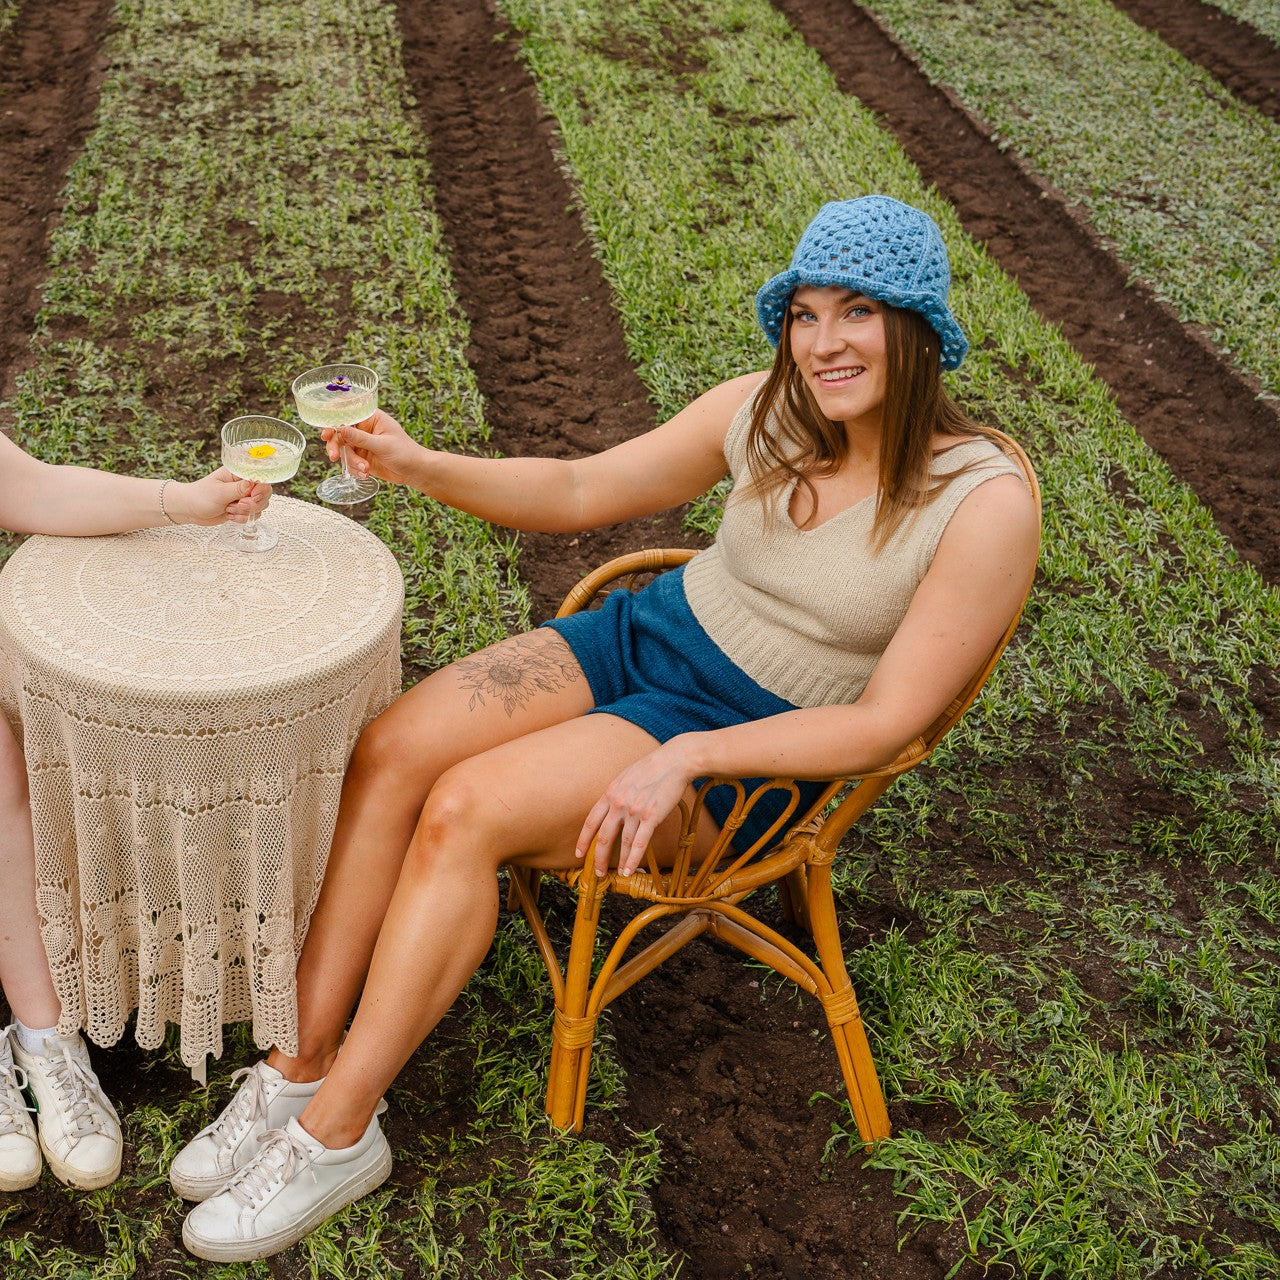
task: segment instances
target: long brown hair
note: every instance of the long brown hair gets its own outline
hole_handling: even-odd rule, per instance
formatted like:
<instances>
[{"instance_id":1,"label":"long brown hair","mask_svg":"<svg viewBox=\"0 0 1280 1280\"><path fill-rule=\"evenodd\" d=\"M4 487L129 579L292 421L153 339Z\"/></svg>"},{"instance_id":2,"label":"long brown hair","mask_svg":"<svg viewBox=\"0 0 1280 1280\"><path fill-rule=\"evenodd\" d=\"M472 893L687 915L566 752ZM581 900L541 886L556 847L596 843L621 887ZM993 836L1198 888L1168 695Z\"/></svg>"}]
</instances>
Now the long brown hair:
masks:
<instances>
[{"instance_id":1,"label":"long brown hair","mask_svg":"<svg viewBox=\"0 0 1280 1280\"><path fill-rule=\"evenodd\" d=\"M949 395L942 381L938 339L930 325L918 312L882 304L886 346L886 384L873 534L877 549L883 547L909 513L932 502L964 468L933 476L933 445L935 434L995 439L987 429L972 420ZM747 491L763 498L769 520L776 517L776 505L793 480L806 491L809 501L816 506L817 493L809 477L834 474L848 458L848 440L842 425L823 416L792 356L790 347L791 311L787 309L773 365L755 397L746 446L751 483Z\"/></svg>"}]
</instances>

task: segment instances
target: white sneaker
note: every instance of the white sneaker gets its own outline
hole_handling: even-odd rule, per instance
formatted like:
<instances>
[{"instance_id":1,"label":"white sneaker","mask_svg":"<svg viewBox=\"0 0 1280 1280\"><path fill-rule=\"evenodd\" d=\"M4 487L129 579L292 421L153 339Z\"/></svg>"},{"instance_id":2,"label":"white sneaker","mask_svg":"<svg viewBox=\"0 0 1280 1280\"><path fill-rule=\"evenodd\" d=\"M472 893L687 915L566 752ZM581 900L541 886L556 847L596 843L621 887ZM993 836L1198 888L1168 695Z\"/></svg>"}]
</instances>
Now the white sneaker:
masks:
<instances>
[{"instance_id":1,"label":"white sneaker","mask_svg":"<svg viewBox=\"0 0 1280 1280\"><path fill-rule=\"evenodd\" d=\"M340 1210L386 1181L393 1163L390 1150L376 1115L356 1145L330 1151L303 1129L297 1118L289 1118L284 1128L263 1135L259 1152L223 1189L190 1211L183 1226L183 1243L193 1255L212 1261L249 1261L268 1257L289 1247Z\"/></svg>"},{"instance_id":2,"label":"white sneaker","mask_svg":"<svg viewBox=\"0 0 1280 1280\"><path fill-rule=\"evenodd\" d=\"M25 1189L35 1184L40 1177L42 1162L36 1129L31 1117L34 1109L28 1105L23 1090L26 1085L26 1074L14 1062L10 1046L10 1036L13 1030L12 1024L0 1032L0 1191L10 1192Z\"/></svg>"},{"instance_id":3,"label":"white sneaker","mask_svg":"<svg viewBox=\"0 0 1280 1280\"><path fill-rule=\"evenodd\" d=\"M120 1174L123 1146L118 1116L103 1092L92 1067L86 1045L78 1033L70 1037L46 1036L42 1053L28 1053L15 1038L11 1043L14 1061L26 1074L28 1088L36 1105L39 1142L55 1176L64 1183L84 1190L108 1186Z\"/></svg>"},{"instance_id":4,"label":"white sneaker","mask_svg":"<svg viewBox=\"0 0 1280 1280\"><path fill-rule=\"evenodd\" d=\"M299 1116L320 1086L321 1081L299 1084L290 1081L263 1060L250 1067L237 1070L230 1079L245 1079L231 1101L211 1124L199 1132L175 1157L170 1168L170 1182L175 1192L186 1200L203 1201L221 1188L258 1153L258 1138L269 1130L281 1128L289 1118Z\"/></svg>"}]
</instances>

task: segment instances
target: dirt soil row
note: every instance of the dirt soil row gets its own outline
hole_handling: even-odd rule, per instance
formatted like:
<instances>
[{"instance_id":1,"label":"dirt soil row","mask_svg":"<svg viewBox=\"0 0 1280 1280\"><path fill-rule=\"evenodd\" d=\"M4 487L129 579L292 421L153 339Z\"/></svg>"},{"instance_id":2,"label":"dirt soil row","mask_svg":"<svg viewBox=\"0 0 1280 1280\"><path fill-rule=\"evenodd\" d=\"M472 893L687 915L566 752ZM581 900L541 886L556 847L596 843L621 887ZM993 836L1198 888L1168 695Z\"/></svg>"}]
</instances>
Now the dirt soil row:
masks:
<instances>
[{"instance_id":1,"label":"dirt soil row","mask_svg":"<svg viewBox=\"0 0 1280 1280\"><path fill-rule=\"evenodd\" d=\"M110 0L50 0L45 5L28 4L0 47L0 254L0 400L12 394L15 378L27 362L27 351L45 275L49 236L58 214L66 173L94 119L105 65L100 47L114 8ZM9 425L0 417L0 430Z\"/></svg>"},{"instance_id":2,"label":"dirt soil row","mask_svg":"<svg viewBox=\"0 0 1280 1280\"><path fill-rule=\"evenodd\" d=\"M1280 49L1258 31L1203 0L1112 0L1116 7L1126 13L1135 22L1159 35L1163 41L1189 59L1205 68L1238 99L1275 119L1280 119Z\"/></svg>"},{"instance_id":3,"label":"dirt soil row","mask_svg":"<svg viewBox=\"0 0 1280 1280\"><path fill-rule=\"evenodd\" d=\"M399 11L406 69L421 111L439 212L446 232L458 294L472 330L468 356L485 399L494 445L504 453L567 457L598 451L655 427L654 409L630 359L608 286L589 247L569 183L554 156L554 129L516 52L516 39L494 40L504 28L490 4L475 0L426 6L402 2ZM643 547L688 545L677 511L638 524L599 530L570 539L557 535L521 534L521 569L531 588L536 620L552 615L569 588L586 572L612 556Z\"/></svg>"},{"instance_id":4,"label":"dirt soil row","mask_svg":"<svg viewBox=\"0 0 1280 1280\"><path fill-rule=\"evenodd\" d=\"M758 1280L816 1280L856 1273L885 1280L940 1280L961 1252L958 1238L930 1227L898 1246L900 1205L887 1175L821 1157L837 1107L808 1101L813 1092L841 1093L838 1069L815 1003L775 992L765 1001L750 969L717 945L699 943L617 1002L612 1025L628 1075L626 1125L663 1133L666 1173L654 1196L666 1241L688 1255L688 1280L750 1274ZM606 447L654 426L653 409L629 359L611 300L553 151L554 132L491 0L443 0L431 6L400 0L399 13L411 85L418 102L462 306L473 327L469 352L500 450L568 457ZM952 97L932 87L888 36L850 0L779 0L779 7L830 64L842 87L875 109L965 222L1114 389L1123 411L1208 503L1228 537L1274 582L1280 575L1280 518L1275 502L1280 432L1275 411L1146 291L1133 287L1078 213L998 149ZM0 393L7 394L24 362L65 172L93 118L103 68L100 51L112 7L107 0L30 0L0 57L0 328ZM573 539L523 536L522 564L539 617L549 612L581 572L622 549L692 543L674 514ZM37 1229L50 1239L80 1240L86 1229L48 1182L9 1229ZM409 1149L418 1136L466 1118L466 1073L462 1073L431 1116L390 1116L393 1144ZM111 1087L125 1105L157 1083L137 1081L133 1046L106 1055ZM958 1121L942 1107L914 1112L898 1104L892 1121L939 1136ZM1179 30L1197 6L1180 0L1143 0L1139 6ZM1111 797L1117 822L1144 800L1139 787ZM850 921L851 939L888 921ZM615 1122L588 1118L606 1140ZM1223 57L1223 83L1242 71ZM976 1280L978 1267L962 1267L957 1280ZM1208 41L1199 57L1212 65L1215 45Z\"/></svg>"}]
</instances>

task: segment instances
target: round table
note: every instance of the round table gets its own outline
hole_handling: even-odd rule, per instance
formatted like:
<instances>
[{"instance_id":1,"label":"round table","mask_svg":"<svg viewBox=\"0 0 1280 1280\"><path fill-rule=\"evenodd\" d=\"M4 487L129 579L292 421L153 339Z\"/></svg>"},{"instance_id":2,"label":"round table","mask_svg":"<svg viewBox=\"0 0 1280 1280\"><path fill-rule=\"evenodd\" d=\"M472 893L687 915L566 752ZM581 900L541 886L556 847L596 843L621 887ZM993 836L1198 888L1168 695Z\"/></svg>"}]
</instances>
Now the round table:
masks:
<instances>
[{"instance_id":1,"label":"round table","mask_svg":"<svg viewBox=\"0 0 1280 1280\"><path fill-rule=\"evenodd\" d=\"M181 1060L201 1079L207 1055L221 1055L223 1024L251 1019L255 1043L297 1052L296 962L327 860L345 767L358 734L400 691L400 630L404 584L394 557L378 539L349 517L303 501L274 497L267 518L281 531L279 546L262 555L211 547L215 529L168 527L106 537L28 537L0 572L0 705L22 743L30 782L42 934L62 1008L61 1032L82 1028L99 1045L115 1043L136 1009L136 1040L147 1049L161 1045L168 1022L179 1024Z\"/></svg>"}]
</instances>

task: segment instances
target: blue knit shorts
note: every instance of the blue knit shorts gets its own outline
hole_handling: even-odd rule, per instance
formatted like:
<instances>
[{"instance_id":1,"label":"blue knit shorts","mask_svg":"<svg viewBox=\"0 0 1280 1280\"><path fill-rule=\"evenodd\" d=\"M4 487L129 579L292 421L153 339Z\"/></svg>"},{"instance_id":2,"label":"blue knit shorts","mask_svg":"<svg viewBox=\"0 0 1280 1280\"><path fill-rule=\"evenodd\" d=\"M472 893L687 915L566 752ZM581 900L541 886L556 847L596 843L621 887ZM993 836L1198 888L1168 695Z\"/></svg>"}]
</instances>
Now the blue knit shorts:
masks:
<instances>
[{"instance_id":1,"label":"blue knit shorts","mask_svg":"<svg viewBox=\"0 0 1280 1280\"><path fill-rule=\"evenodd\" d=\"M662 743L684 732L715 730L797 709L795 705L764 689L737 667L709 637L692 614L685 596L682 567L664 573L637 594L620 588L609 593L599 608L543 623L560 633L581 665L596 702L592 712L613 714L640 727ZM740 852L760 837L785 806L786 796L778 791L762 798L734 837L733 847ZM713 818L721 827L732 809L735 797L730 787L716 787L707 795L705 805ZM798 817L815 801L825 783L802 783ZM761 779L742 780L749 791Z\"/></svg>"}]
</instances>

